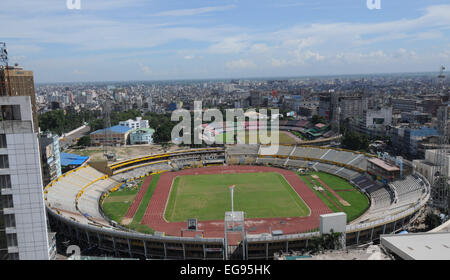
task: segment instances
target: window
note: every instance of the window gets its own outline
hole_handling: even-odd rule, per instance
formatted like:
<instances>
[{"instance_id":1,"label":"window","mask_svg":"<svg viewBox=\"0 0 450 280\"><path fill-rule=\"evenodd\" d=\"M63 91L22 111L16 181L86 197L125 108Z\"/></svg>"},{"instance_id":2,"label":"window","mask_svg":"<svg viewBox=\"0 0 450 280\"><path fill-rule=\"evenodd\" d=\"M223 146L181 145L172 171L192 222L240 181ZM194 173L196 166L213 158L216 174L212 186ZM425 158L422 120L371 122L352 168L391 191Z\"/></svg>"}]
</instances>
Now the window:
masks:
<instances>
[{"instance_id":1,"label":"window","mask_svg":"<svg viewBox=\"0 0 450 280\"><path fill-rule=\"evenodd\" d=\"M0 148L7 148L6 137L6 135L4 134L0 134Z\"/></svg>"},{"instance_id":2,"label":"window","mask_svg":"<svg viewBox=\"0 0 450 280\"><path fill-rule=\"evenodd\" d=\"M5 260L7 258L8 254L6 238L6 234L5 231L0 229L0 260Z\"/></svg>"},{"instance_id":3,"label":"window","mask_svg":"<svg viewBox=\"0 0 450 280\"><path fill-rule=\"evenodd\" d=\"M2 120L21 120L20 105L3 105L1 106L1 110L2 116L1 114Z\"/></svg>"},{"instance_id":4,"label":"window","mask_svg":"<svg viewBox=\"0 0 450 280\"><path fill-rule=\"evenodd\" d=\"M6 234L7 244L8 247L14 247L18 245L17 240L17 235L15 234Z\"/></svg>"},{"instance_id":5,"label":"window","mask_svg":"<svg viewBox=\"0 0 450 280\"><path fill-rule=\"evenodd\" d=\"M6 208L12 208L14 207L13 203L13 199L12 195L1 195L0 198L0 210Z\"/></svg>"},{"instance_id":6,"label":"window","mask_svg":"<svg viewBox=\"0 0 450 280\"><path fill-rule=\"evenodd\" d=\"M9 168L9 166L8 155L0 155L0 168Z\"/></svg>"},{"instance_id":7,"label":"window","mask_svg":"<svg viewBox=\"0 0 450 280\"><path fill-rule=\"evenodd\" d=\"M10 175L0 175L0 189L7 189L11 188L11 182Z\"/></svg>"},{"instance_id":8,"label":"window","mask_svg":"<svg viewBox=\"0 0 450 280\"><path fill-rule=\"evenodd\" d=\"M5 227L7 228L10 227L16 227L16 225L15 216L12 214L7 214L5 215L4 216Z\"/></svg>"}]
</instances>

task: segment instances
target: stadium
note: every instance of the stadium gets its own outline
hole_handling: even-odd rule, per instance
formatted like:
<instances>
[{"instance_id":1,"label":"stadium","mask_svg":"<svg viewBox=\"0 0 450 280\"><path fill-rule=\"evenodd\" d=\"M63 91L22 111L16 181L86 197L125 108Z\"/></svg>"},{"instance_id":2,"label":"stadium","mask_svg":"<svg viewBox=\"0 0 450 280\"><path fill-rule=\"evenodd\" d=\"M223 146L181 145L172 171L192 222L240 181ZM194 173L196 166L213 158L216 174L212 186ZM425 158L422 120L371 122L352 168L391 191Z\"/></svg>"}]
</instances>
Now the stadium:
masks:
<instances>
[{"instance_id":1,"label":"stadium","mask_svg":"<svg viewBox=\"0 0 450 280\"><path fill-rule=\"evenodd\" d=\"M430 196L430 183L406 163L398 167L387 158L380 158L371 154L321 146L289 145L279 145L276 154L265 153L262 145L238 144L212 148L188 149L144 156L117 162L108 165L106 161L91 161L66 173L45 187L44 195L51 227L64 235L68 242L112 256L148 259L272 259L275 253L306 249L311 239L319 235L319 215L327 213L344 212L348 215L345 236L347 246L363 244L378 240L382 234L398 232L411 222L424 207ZM231 183L236 185L234 210L245 212L242 230L238 232L227 233L224 222L225 212L231 210L228 187Z\"/></svg>"}]
</instances>

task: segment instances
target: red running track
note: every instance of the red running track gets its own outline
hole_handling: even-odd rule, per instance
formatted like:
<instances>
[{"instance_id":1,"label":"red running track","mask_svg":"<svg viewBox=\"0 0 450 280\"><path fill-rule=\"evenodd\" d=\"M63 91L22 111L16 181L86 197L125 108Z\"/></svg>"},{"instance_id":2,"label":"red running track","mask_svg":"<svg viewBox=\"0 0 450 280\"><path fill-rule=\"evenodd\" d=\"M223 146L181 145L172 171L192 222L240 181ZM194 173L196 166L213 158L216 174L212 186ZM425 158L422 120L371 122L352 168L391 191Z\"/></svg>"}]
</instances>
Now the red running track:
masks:
<instances>
[{"instance_id":1,"label":"red running track","mask_svg":"<svg viewBox=\"0 0 450 280\"><path fill-rule=\"evenodd\" d=\"M126 214L124 217L125 218L132 219L137 211L138 208L145 194L146 193L152 179L151 175L150 177L149 175L144 181L138 193L135 197Z\"/></svg>"},{"instance_id":2,"label":"red running track","mask_svg":"<svg viewBox=\"0 0 450 280\"><path fill-rule=\"evenodd\" d=\"M320 214L333 213L301 179L295 172L278 168L254 166L215 166L195 169L188 169L176 172L169 172L161 174L153 195L147 208L141 223L147 225L151 228L157 231L164 232L168 235L175 236L182 236L182 229L186 229L186 222L167 222L164 218L164 214L166 205L174 178L183 175L240 173L276 172L281 174L289 183L308 206L311 210L310 216L304 217L282 218L254 218L245 220L245 230L250 234L268 233L272 230L282 230L285 234L289 234L305 232L319 227L319 218ZM224 224L223 220L216 220L214 221L199 221L198 226L199 230L204 232L204 237L224 238ZM194 236L196 234L191 232L189 235L185 231L184 236Z\"/></svg>"}]
</instances>

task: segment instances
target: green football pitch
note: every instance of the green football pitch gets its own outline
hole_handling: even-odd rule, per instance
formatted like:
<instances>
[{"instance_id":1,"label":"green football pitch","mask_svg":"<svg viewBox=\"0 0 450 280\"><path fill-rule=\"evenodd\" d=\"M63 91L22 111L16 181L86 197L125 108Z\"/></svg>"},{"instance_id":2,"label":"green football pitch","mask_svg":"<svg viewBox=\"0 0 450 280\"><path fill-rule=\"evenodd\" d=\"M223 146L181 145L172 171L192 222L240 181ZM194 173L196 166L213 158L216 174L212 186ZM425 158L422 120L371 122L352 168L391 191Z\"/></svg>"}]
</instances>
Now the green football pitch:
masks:
<instances>
[{"instance_id":1,"label":"green football pitch","mask_svg":"<svg viewBox=\"0 0 450 280\"><path fill-rule=\"evenodd\" d=\"M170 222L178 222L185 221L189 218L196 218L199 220L223 220L225 211L231 211L231 202L229 186L235 185L234 194L234 211L244 211L246 218L260 218L293 217L306 216L310 214L310 210L304 202L298 195L281 174L273 172L266 173L217 174L203 175L187 175L176 177L173 184L165 213L165 219Z\"/></svg>"}]
</instances>

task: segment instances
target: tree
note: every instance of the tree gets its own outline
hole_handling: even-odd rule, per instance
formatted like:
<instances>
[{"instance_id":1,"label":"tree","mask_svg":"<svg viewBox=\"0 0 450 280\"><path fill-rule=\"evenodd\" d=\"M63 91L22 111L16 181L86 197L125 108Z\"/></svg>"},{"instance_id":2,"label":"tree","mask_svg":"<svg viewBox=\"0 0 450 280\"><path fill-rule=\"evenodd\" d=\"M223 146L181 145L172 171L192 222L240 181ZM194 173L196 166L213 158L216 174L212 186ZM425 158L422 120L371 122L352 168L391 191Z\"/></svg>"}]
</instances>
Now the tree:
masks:
<instances>
[{"instance_id":1,"label":"tree","mask_svg":"<svg viewBox=\"0 0 450 280\"><path fill-rule=\"evenodd\" d=\"M54 110L43 113L38 115L39 126L43 132L48 130L54 133L61 135L81 126L86 122L91 122L101 115L99 111L84 110L79 112L74 111L58 110Z\"/></svg>"},{"instance_id":2,"label":"tree","mask_svg":"<svg viewBox=\"0 0 450 280\"><path fill-rule=\"evenodd\" d=\"M84 136L80 138L78 139L80 140L78 140L76 145L78 146L82 146L86 147L91 145L91 140L90 136Z\"/></svg>"},{"instance_id":3,"label":"tree","mask_svg":"<svg viewBox=\"0 0 450 280\"><path fill-rule=\"evenodd\" d=\"M342 233L338 232L334 232L331 228L330 233L325 233L323 234L319 237L313 237L310 242L308 248L311 253L316 253L325 250L333 250L340 249L341 247L340 239L342 235Z\"/></svg>"},{"instance_id":4,"label":"tree","mask_svg":"<svg viewBox=\"0 0 450 280\"><path fill-rule=\"evenodd\" d=\"M156 143L163 143L171 141L171 130L172 130L169 126L165 125L162 125L157 127L154 134L153 135L153 141Z\"/></svg>"},{"instance_id":5,"label":"tree","mask_svg":"<svg viewBox=\"0 0 450 280\"><path fill-rule=\"evenodd\" d=\"M359 134L359 133L351 131L346 131L341 141L341 144L344 148L352 150L362 150L367 151L369 146L369 141L367 137L367 136Z\"/></svg>"},{"instance_id":6,"label":"tree","mask_svg":"<svg viewBox=\"0 0 450 280\"><path fill-rule=\"evenodd\" d=\"M317 115L313 115L311 119L311 121L313 124L322 123L326 123L326 120L321 116Z\"/></svg>"}]
</instances>

